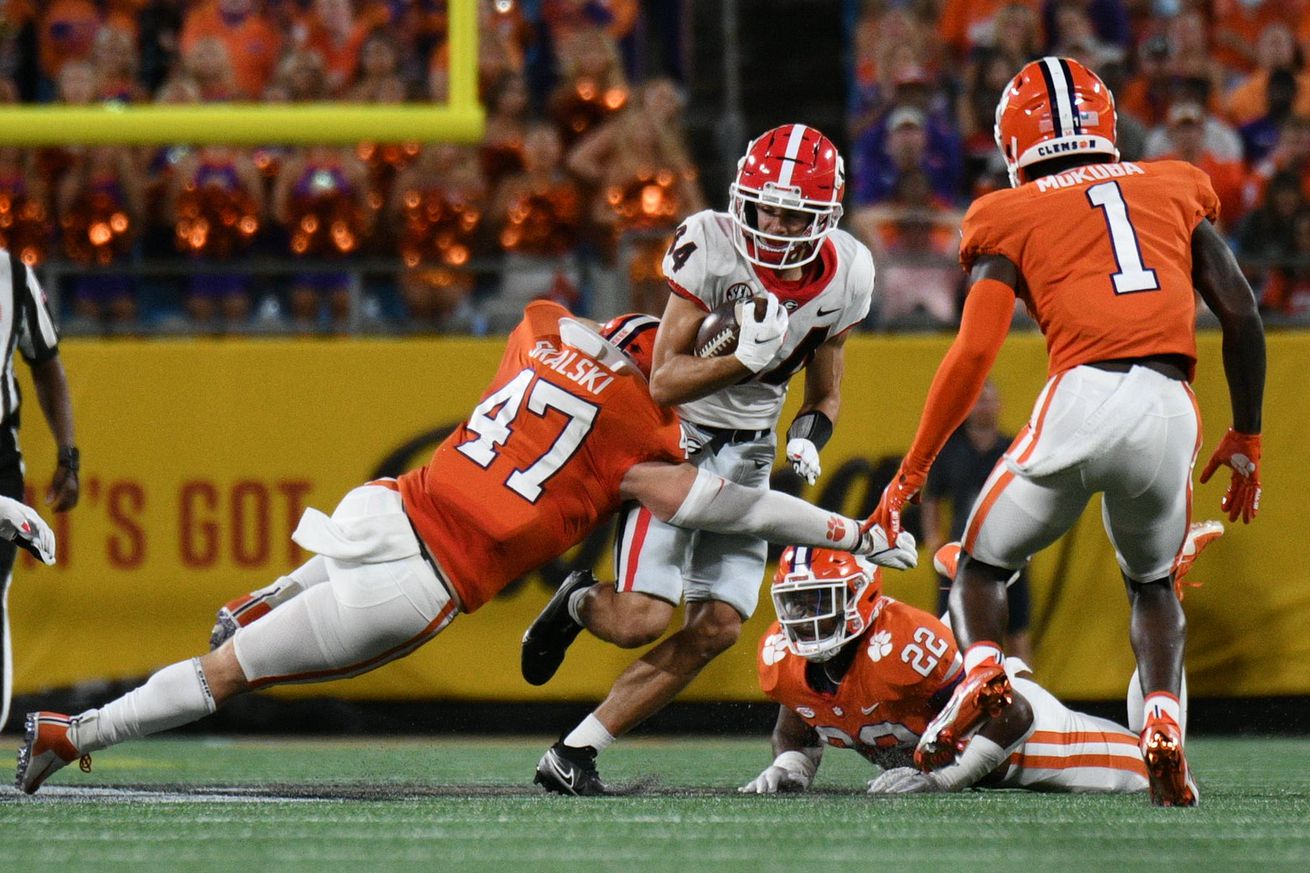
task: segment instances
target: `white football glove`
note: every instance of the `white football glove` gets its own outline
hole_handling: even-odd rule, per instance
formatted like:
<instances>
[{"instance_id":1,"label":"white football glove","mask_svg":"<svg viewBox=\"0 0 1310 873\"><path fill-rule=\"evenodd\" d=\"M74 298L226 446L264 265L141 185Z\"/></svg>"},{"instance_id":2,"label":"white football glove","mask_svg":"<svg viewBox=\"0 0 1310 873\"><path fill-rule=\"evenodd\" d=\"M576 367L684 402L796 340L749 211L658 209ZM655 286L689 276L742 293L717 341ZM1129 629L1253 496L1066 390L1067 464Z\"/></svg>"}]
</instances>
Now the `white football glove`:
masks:
<instances>
[{"instance_id":1,"label":"white football glove","mask_svg":"<svg viewBox=\"0 0 1310 873\"><path fill-rule=\"evenodd\" d=\"M885 531L880 525L875 524L862 534L860 543L852 550L854 554L864 556L877 565L900 570L910 569L917 565L917 544L913 536L904 530L900 533L895 546L889 545Z\"/></svg>"},{"instance_id":2,"label":"white football glove","mask_svg":"<svg viewBox=\"0 0 1310 873\"><path fill-rule=\"evenodd\" d=\"M778 755L774 762L754 779L737 789L739 793L773 794L783 792L801 792L807 790L811 784L818 765L801 751L784 751Z\"/></svg>"},{"instance_id":3,"label":"white football glove","mask_svg":"<svg viewBox=\"0 0 1310 873\"><path fill-rule=\"evenodd\" d=\"M10 541L30 552L44 563L52 566L55 562L56 543L54 533L37 512L19 501L6 497L0 497L0 538Z\"/></svg>"},{"instance_id":4,"label":"white football glove","mask_svg":"<svg viewBox=\"0 0 1310 873\"><path fill-rule=\"evenodd\" d=\"M788 321L788 314L777 298L770 294L765 297L767 304L763 317L758 321L754 319L755 308L753 299L738 302L736 306L740 330L734 356L753 373L758 373L772 362L785 339Z\"/></svg>"},{"instance_id":5,"label":"white football glove","mask_svg":"<svg viewBox=\"0 0 1310 873\"><path fill-rule=\"evenodd\" d=\"M786 456L796 473L809 484L813 485L821 473L821 468L817 448L811 440L804 438L796 438L789 441L786 446Z\"/></svg>"},{"instance_id":6,"label":"white football glove","mask_svg":"<svg viewBox=\"0 0 1310 873\"><path fill-rule=\"evenodd\" d=\"M923 773L912 767L899 767L885 771L878 778L868 781L868 794L893 794L936 793L944 790L933 777L932 773Z\"/></svg>"}]
</instances>

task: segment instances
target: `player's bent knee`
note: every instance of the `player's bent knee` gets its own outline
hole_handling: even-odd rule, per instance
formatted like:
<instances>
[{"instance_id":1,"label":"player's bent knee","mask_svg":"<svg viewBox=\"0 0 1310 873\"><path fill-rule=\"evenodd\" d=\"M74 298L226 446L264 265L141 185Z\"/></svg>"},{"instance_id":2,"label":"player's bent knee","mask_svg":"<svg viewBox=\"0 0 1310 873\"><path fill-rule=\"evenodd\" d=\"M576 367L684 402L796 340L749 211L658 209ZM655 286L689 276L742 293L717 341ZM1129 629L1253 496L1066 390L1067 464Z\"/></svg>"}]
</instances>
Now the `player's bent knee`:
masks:
<instances>
[{"instance_id":1,"label":"player's bent knee","mask_svg":"<svg viewBox=\"0 0 1310 873\"><path fill-rule=\"evenodd\" d=\"M217 649L201 657L200 662L209 691L217 706L221 706L229 699L250 689L250 684L241 667L235 653L235 649L231 638Z\"/></svg>"},{"instance_id":2,"label":"player's bent knee","mask_svg":"<svg viewBox=\"0 0 1310 873\"><path fill-rule=\"evenodd\" d=\"M1005 568L984 562L965 552L961 554L956 579L976 583L999 582L1006 582L1017 572L1013 569Z\"/></svg>"},{"instance_id":3,"label":"player's bent knee","mask_svg":"<svg viewBox=\"0 0 1310 873\"><path fill-rule=\"evenodd\" d=\"M684 635L698 657L707 662L735 644L740 635L742 624L742 617L734 608L725 603L713 600L701 605L700 609L694 609L684 630Z\"/></svg>"},{"instance_id":4,"label":"player's bent knee","mask_svg":"<svg viewBox=\"0 0 1310 873\"><path fill-rule=\"evenodd\" d=\"M619 619L609 636L609 641L622 648L634 648L646 645L659 639L665 633L673 614L674 606L668 602L637 592L621 592L615 596Z\"/></svg>"},{"instance_id":5,"label":"player's bent knee","mask_svg":"<svg viewBox=\"0 0 1310 873\"><path fill-rule=\"evenodd\" d=\"M1131 594L1135 596L1142 594L1157 596L1167 594L1171 597L1177 597L1174 593L1174 584L1172 576L1166 576L1147 581L1139 581L1125 577L1125 581Z\"/></svg>"}]
</instances>

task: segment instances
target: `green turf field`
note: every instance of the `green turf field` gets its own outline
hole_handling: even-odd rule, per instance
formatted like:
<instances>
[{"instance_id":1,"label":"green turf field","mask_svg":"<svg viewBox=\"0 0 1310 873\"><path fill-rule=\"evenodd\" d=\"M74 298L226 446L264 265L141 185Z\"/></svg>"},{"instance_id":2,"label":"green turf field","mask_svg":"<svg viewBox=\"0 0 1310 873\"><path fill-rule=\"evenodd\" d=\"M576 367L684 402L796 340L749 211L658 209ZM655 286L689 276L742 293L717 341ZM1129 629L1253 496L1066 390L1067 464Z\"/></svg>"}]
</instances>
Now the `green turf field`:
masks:
<instances>
[{"instance_id":1,"label":"green turf field","mask_svg":"<svg viewBox=\"0 0 1310 873\"><path fill-rule=\"evenodd\" d=\"M634 740L615 745L602 759L602 776L630 794L611 798L567 799L542 795L529 784L536 759L549 741L485 739L323 740L148 740L97 753L91 775L68 767L33 799L0 787L0 869L200 871L328 870L609 870L728 871L732 870L1005 871L1310 871L1310 739L1197 739L1188 748L1202 789L1202 806L1193 810L1152 809L1145 797L1061 796L1003 792L873 799L861 792L873 770L852 753L828 752L814 795L781 797L739 797L730 789L754 776L770 759L765 741L684 739Z\"/></svg>"}]
</instances>

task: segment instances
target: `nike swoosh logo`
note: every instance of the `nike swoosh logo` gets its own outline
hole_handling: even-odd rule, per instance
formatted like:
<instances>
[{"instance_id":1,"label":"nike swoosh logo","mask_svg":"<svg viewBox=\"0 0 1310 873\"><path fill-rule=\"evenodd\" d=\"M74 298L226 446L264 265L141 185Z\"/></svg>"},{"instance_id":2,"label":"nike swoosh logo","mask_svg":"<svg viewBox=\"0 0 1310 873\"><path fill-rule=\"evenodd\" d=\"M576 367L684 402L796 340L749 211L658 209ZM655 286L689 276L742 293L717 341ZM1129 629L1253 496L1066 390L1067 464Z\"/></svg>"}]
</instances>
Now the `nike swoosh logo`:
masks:
<instances>
[{"instance_id":1,"label":"nike swoosh logo","mask_svg":"<svg viewBox=\"0 0 1310 873\"><path fill-rule=\"evenodd\" d=\"M565 782L571 790L575 787L575 779L576 773L575 768L570 766L566 767L562 766L558 759L554 764L554 768L561 781Z\"/></svg>"},{"instance_id":2,"label":"nike swoosh logo","mask_svg":"<svg viewBox=\"0 0 1310 873\"><path fill-rule=\"evenodd\" d=\"M821 308L817 310L816 315L817 317L821 317L835 313L840 311L841 307L837 307L825 310Z\"/></svg>"},{"instance_id":3,"label":"nike swoosh logo","mask_svg":"<svg viewBox=\"0 0 1310 873\"><path fill-rule=\"evenodd\" d=\"M860 707L862 714L867 716L874 712L880 705L880 702L875 702L874 704L868 707Z\"/></svg>"},{"instance_id":4,"label":"nike swoosh logo","mask_svg":"<svg viewBox=\"0 0 1310 873\"><path fill-rule=\"evenodd\" d=\"M753 341L757 344L765 343L767 342L771 342L773 338L757 338Z\"/></svg>"}]
</instances>

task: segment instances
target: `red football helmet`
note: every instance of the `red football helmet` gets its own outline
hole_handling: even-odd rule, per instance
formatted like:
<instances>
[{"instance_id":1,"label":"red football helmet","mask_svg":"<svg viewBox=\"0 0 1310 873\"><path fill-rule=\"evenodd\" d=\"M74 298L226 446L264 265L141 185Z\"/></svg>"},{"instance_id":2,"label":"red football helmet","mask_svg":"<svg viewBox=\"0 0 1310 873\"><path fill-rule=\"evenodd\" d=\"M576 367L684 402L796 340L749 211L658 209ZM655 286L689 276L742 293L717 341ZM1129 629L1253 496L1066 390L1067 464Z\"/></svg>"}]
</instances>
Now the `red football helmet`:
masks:
<instances>
[{"instance_id":1,"label":"red football helmet","mask_svg":"<svg viewBox=\"0 0 1310 873\"><path fill-rule=\"evenodd\" d=\"M1117 118L1114 97L1099 77L1076 60L1058 57L1045 57L1026 64L1006 87L997 106L995 118L995 140L1006 164L1012 185L1017 186L1027 180L1022 168L1052 158L1081 154L1102 154L1112 161L1120 159L1116 144Z\"/></svg>"},{"instance_id":2,"label":"red football helmet","mask_svg":"<svg viewBox=\"0 0 1310 873\"><path fill-rule=\"evenodd\" d=\"M614 345L636 364L648 380L651 372L655 339L660 322L660 318L644 313L627 313L616 317L600 327L599 334Z\"/></svg>"},{"instance_id":3,"label":"red football helmet","mask_svg":"<svg viewBox=\"0 0 1310 873\"><path fill-rule=\"evenodd\" d=\"M738 163L736 179L730 187L730 214L735 226L734 244L740 254L754 264L775 269L803 266L818 256L820 244L835 229L842 214L841 202L845 183L844 163L833 143L817 129L799 124L788 124L769 130L751 142L744 157ZM810 214L811 219L806 228L797 235L769 234L759 229L757 207L762 204Z\"/></svg>"},{"instance_id":4,"label":"red football helmet","mask_svg":"<svg viewBox=\"0 0 1310 873\"><path fill-rule=\"evenodd\" d=\"M788 648L794 654L812 661L825 661L834 656L846 643L862 634L867 627L876 601L881 592L881 580L878 568L863 559L844 551L789 545L782 554L771 587L771 595Z\"/></svg>"}]
</instances>

